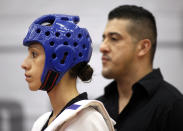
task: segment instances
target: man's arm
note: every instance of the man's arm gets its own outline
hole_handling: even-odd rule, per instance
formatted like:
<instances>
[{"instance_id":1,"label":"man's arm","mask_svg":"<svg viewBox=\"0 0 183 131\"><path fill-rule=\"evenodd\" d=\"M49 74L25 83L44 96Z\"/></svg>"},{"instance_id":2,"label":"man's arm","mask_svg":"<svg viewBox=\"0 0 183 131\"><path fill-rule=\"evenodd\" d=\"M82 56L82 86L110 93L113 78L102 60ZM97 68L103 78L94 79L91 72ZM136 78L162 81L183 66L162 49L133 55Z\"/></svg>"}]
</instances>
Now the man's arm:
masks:
<instances>
[{"instance_id":1,"label":"man's arm","mask_svg":"<svg viewBox=\"0 0 183 131\"><path fill-rule=\"evenodd\" d=\"M167 120L167 124L166 128L167 127L166 131L183 131L183 99L181 100L179 100L175 102L173 106L171 112L170 110L169 115Z\"/></svg>"}]
</instances>

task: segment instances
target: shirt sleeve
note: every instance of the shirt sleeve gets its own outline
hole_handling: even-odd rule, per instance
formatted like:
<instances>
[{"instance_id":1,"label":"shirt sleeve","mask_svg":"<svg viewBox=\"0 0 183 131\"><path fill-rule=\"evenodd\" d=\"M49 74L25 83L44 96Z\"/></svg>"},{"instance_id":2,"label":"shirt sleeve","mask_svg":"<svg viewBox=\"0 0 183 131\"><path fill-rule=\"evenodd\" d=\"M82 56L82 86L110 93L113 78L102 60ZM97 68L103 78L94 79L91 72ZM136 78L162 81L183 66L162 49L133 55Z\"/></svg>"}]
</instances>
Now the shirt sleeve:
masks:
<instances>
[{"instance_id":1,"label":"shirt sleeve","mask_svg":"<svg viewBox=\"0 0 183 131\"><path fill-rule=\"evenodd\" d=\"M93 108L91 107L87 107L89 108L84 109L77 114L73 119L72 117L72 120L66 122L59 131L64 131L62 130L67 131L109 131L109 129L102 115L97 111Z\"/></svg>"},{"instance_id":2,"label":"shirt sleeve","mask_svg":"<svg viewBox=\"0 0 183 131\"><path fill-rule=\"evenodd\" d=\"M180 101L176 101L173 106L171 111L169 113L167 125L167 131L183 131L183 100L178 100Z\"/></svg>"}]
</instances>

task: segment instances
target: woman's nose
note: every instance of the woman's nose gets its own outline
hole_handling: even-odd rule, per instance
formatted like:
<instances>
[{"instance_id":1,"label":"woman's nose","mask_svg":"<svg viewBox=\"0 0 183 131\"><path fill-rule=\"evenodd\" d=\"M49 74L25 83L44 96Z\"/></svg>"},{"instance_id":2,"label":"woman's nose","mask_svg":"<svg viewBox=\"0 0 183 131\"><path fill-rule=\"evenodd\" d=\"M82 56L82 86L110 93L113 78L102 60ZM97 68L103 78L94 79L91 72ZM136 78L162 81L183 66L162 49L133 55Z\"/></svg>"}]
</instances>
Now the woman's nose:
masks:
<instances>
[{"instance_id":1,"label":"woman's nose","mask_svg":"<svg viewBox=\"0 0 183 131\"><path fill-rule=\"evenodd\" d=\"M27 58L25 58L21 65L21 68L25 70L29 69L30 68L30 64L28 63Z\"/></svg>"}]
</instances>

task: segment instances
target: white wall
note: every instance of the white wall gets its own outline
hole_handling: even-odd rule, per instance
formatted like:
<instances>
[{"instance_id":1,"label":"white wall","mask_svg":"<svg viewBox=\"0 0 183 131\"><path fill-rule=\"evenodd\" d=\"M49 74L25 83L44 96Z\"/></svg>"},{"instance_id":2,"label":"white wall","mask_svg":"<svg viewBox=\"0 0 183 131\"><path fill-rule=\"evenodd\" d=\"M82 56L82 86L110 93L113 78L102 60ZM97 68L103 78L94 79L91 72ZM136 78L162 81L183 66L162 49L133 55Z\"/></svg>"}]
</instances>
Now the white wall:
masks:
<instances>
[{"instance_id":1,"label":"white wall","mask_svg":"<svg viewBox=\"0 0 183 131\"><path fill-rule=\"evenodd\" d=\"M182 71L183 63L183 41L182 37L183 31L183 4L182 0L174 0L176 1L168 0L120 0L91 0L93 1L85 0L37 0L0 0L0 30L0 76L0 109L4 108L4 111L0 110L0 116L3 120L3 124L0 129L1 130L6 131L10 130L10 122L8 121L11 117L9 111L8 103L14 102L19 104L22 109L23 116L23 130L27 131L30 130L34 120L42 113L48 111L50 107L48 98L45 92L40 91L34 92L30 92L24 79L24 71L19 67L25 57L27 49L22 46L22 41L29 27L33 20L41 15L51 13L57 13L79 15L81 21L79 25L88 29L93 39L94 52L90 63L95 70L93 80L88 84L84 84L78 81L79 92L87 91L90 99L95 98L103 93L103 87L111 80L105 80L101 75L101 66L99 48L102 36L103 30L105 26L108 12L115 7L122 4L137 4L143 6L153 12L157 20L158 34L158 47L155 59L155 67L160 67L165 79L176 86L179 90L183 92L183 82L182 78L183 70ZM1 103L4 102L8 104L4 107ZM1 112L5 112L3 116Z\"/></svg>"}]
</instances>

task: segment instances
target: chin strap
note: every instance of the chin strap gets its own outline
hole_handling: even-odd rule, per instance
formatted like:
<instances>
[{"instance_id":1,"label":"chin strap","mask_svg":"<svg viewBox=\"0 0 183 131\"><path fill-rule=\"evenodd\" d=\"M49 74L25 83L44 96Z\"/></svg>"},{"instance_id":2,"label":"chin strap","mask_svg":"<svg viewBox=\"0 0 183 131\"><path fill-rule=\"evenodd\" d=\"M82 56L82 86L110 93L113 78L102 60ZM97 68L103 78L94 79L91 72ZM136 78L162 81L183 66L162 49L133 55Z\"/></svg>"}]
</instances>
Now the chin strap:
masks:
<instances>
[{"instance_id":1,"label":"chin strap","mask_svg":"<svg viewBox=\"0 0 183 131\"><path fill-rule=\"evenodd\" d=\"M49 70L45 78L45 79L40 88L40 90L43 90L48 92L51 91L56 83L57 80L59 76L59 73L55 72L50 70L50 72Z\"/></svg>"}]
</instances>

